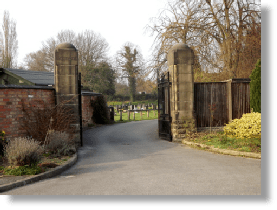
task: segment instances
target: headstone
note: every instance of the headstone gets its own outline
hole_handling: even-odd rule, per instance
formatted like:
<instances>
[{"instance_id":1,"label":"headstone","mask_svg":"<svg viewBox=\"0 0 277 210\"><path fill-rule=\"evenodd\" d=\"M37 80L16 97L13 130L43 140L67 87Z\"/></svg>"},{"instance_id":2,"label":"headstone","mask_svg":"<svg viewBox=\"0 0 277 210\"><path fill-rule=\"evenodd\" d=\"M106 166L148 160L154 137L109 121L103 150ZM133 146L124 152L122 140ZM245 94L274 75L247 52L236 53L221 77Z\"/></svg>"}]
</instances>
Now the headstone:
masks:
<instances>
[{"instance_id":1,"label":"headstone","mask_svg":"<svg viewBox=\"0 0 277 210\"><path fill-rule=\"evenodd\" d=\"M143 110L147 109L146 108L145 104L143 104L142 107Z\"/></svg>"}]
</instances>

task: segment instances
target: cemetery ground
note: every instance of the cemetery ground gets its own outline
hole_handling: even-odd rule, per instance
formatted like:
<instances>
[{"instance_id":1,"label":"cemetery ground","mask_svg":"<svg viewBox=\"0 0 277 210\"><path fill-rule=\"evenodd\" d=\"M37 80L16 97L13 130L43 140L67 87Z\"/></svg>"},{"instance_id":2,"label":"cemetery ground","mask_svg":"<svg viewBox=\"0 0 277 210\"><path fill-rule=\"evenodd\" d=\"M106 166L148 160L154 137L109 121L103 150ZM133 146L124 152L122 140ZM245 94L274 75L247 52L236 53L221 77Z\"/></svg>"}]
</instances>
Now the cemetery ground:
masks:
<instances>
[{"instance_id":1,"label":"cemetery ground","mask_svg":"<svg viewBox=\"0 0 277 210\"><path fill-rule=\"evenodd\" d=\"M120 120L120 112L114 112L117 114L114 117L115 122L118 123L122 123L133 121L149 120L158 119L158 110L155 110L149 109L149 118L147 115L147 111L140 111L138 112L134 111L135 113L135 120L133 120L133 112L130 112L130 121L128 119L128 113L123 111L122 114L122 120Z\"/></svg>"}]
</instances>

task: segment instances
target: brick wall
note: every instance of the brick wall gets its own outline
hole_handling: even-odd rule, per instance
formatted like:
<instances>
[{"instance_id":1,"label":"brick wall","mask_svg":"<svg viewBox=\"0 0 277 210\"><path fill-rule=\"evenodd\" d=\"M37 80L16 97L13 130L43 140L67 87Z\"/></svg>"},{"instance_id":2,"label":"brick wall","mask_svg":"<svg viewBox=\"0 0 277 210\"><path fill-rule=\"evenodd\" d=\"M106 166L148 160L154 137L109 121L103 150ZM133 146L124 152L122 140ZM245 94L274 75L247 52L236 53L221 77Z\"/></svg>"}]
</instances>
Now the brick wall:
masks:
<instances>
[{"instance_id":1,"label":"brick wall","mask_svg":"<svg viewBox=\"0 0 277 210\"><path fill-rule=\"evenodd\" d=\"M0 130L4 130L6 134L6 138L10 139L15 137L22 136L27 136L27 132L22 128L23 124L23 120L24 114L22 110L22 99L25 106L34 105L40 107L39 101L42 100L51 106L51 105L55 106L55 89L50 87L26 86L14 87L0 86ZM105 97L101 94L91 93L82 94L82 122L83 127L88 127L88 125L94 123L92 119L93 114L93 110L91 106L91 101L97 100L101 97Z\"/></svg>"},{"instance_id":2,"label":"brick wall","mask_svg":"<svg viewBox=\"0 0 277 210\"><path fill-rule=\"evenodd\" d=\"M12 87L0 87L0 130L4 130L7 138L12 138L20 136L27 136L26 131L22 127L22 121L24 114L22 110L22 98L24 103L27 107L31 104L36 104L37 100L42 100L46 102L50 105L55 105L55 89L46 87L44 88L35 87L33 88L27 87L29 88L19 87L16 88Z\"/></svg>"}]
</instances>

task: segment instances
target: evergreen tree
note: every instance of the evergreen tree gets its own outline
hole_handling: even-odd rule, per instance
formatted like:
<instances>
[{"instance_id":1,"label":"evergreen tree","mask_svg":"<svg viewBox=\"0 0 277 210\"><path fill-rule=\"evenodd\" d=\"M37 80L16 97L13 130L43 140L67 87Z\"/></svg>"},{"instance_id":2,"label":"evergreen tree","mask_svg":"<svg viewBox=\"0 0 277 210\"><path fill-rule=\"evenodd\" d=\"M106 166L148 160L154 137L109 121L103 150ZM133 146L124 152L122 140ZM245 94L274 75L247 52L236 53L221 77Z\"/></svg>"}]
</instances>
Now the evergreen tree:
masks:
<instances>
[{"instance_id":1,"label":"evergreen tree","mask_svg":"<svg viewBox=\"0 0 277 210\"><path fill-rule=\"evenodd\" d=\"M258 112L261 113L261 62L260 58L257 62L256 67L252 72L250 76L251 81L250 84L250 104L251 110L252 108L254 112Z\"/></svg>"},{"instance_id":2,"label":"evergreen tree","mask_svg":"<svg viewBox=\"0 0 277 210\"><path fill-rule=\"evenodd\" d=\"M117 54L117 61L119 68L121 71L122 78L127 78L128 80L129 90L130 100L131 102L135 101L136 88L138 75L142 73L143 71L143 60L142 55L138 49L139 48L130 43L125 43L122 48Z\"/></svg>"}]
</instances>

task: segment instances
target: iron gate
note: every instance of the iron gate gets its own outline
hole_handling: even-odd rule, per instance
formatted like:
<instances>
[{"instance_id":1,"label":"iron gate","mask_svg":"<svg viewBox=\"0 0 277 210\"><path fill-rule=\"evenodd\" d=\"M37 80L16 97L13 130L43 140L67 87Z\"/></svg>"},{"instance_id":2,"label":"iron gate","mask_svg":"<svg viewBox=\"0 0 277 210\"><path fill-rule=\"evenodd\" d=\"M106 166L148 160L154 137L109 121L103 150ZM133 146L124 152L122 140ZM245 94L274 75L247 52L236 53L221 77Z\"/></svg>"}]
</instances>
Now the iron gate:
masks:
<instances>
[{"instance_id":1,"label":"iron gate","mask_svg":"<svg viewBox=\"0 0 277 210\"><path fill-rule=\"evenodd\" d=\"M159 138L167 140L172 141L171 128L171 124L170 105L170 90L171 82L169 82L169 72L167 72L166 75L163 74L160 81L158 85L158 120L159 134Z\"/></svg>"},{"instance_id":2,"label":"iron gate","mask_svg":"<svg viewBox=\"0 0 277 210\"><path fill-rule=\"evenodd\" d=\"M82 126L82 99L81 86L82 88L81 83L81 73L79 73L78 76L78 103L80 120L80 144L81 148L83 146L83 142L82 131L83 131Z\"/></svg>"}]
</instances>

